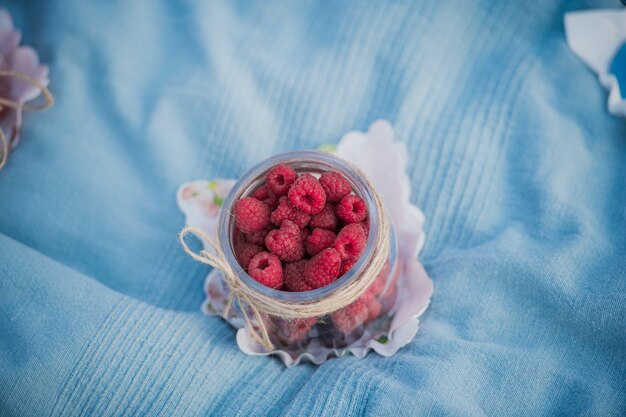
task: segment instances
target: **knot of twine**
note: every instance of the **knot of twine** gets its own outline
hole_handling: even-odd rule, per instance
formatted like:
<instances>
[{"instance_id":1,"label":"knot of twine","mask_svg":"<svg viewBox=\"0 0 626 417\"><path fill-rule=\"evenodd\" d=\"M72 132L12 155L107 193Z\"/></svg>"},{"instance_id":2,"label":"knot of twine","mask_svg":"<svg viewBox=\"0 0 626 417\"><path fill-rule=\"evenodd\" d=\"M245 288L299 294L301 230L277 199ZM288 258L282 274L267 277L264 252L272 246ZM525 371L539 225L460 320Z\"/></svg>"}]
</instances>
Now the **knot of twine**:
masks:
<instances>
[{"instance_id":1,"label":"knot of twine","mask_svg":"<svg viewBox=\"0 0 626 417\"><path fill-rule=\"evenodd\" d=\"M221 270L226 284L229 290L229 295L222 316L226 318L232 306L233 301L237 301L251 336L259 343L270 351L276 349L270 339L266 323L262 314L276 316L286 319L297 319L324 316L351 304L371 286L383 268L388 258L391 246L390 239L391 227L385 212L381 198L365 175L356 168L372 191L379 218L371 220L378 222L379 228L376 240L373 244L374 251L358 278L353 280L327 295L314 300L291 301L278 299L261 293L246 285L238 274L234 272L223 252L219 238L214 240L198 229L191 227L186 227L180 232L179 239L184 249L193 259ZM185 238L190 233L203 240L212 248L213 252L204 249L197 253L191 250L185 242ZM252 324L252 319L248 314L246 306L250 308L253 316L257 318L258 332Z\"/></svg>"},{"instance_id":2,"label":"knot of twine","mask_svg":"<svg viewBox=\"0 0 626 417\"><path fill-rule=\"evenodd\" d=\"M34 111L43 110L51 106L54 102L54 98L48 88L33 78L24 73L10 70L0 70L0 77L14 77L22 80L38 88L41 92L45 100L43 103L37 104L31 104L15 101L8 98L0 97L0 109L5 107L28 111ZM2 170L7 162L9 151L9 142L1 128L0 131L0 141L2 149L2 154L0 157L0 170Z\"/></svg>"}]
</instances>

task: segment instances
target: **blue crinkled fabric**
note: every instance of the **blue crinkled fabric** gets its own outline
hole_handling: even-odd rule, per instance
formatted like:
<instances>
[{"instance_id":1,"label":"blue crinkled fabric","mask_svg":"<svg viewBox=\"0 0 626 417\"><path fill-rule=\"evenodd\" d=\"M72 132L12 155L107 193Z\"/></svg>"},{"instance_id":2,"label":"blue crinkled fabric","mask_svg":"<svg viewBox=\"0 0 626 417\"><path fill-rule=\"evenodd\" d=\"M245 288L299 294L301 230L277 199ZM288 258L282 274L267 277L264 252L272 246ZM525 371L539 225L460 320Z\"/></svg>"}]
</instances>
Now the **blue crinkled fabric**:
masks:
<instances>
[{"instance_id":1,"label":"blue crinkled fabric","mask_svg":"<svg viewBox=\"0 0 626 417\"><path fill-rule=\"evenodd\" d=\"M610 67L610 71L617 79L620 90L620 95L626 96L626 43L624 43L618 50L612 62Z\"/></svg>"},{"instance_id":2,"label":"blue crinkled fabric","mask_svg":"<svg viewBox=\"0 0 626 417\"><path fill-rule=\"evenodd\" d=\"M592 73L567 49L562 22L564 11L621 6L616 1L436 1L401 2L154 1L10 0L6 5L29 44L49 66L57 105L42 113L26 113L22 139L0 176L0 416L304 416L577 415L616 416L626 414L626 121L606 114L606 95ZM277 359L246 356L238 350L233 329L222 320L199 313L207 267L188 258L176 240L184 220L175 203L177 185L196 178L237 177L255 163L275 153L336 142L347 130L364 130L378 118L390 119L408 150L413 200L425 211L427 240L420 258L435 284L435 293L416 339L393 357L344 358L288 369Z\"/></svg>"}]
</instances>

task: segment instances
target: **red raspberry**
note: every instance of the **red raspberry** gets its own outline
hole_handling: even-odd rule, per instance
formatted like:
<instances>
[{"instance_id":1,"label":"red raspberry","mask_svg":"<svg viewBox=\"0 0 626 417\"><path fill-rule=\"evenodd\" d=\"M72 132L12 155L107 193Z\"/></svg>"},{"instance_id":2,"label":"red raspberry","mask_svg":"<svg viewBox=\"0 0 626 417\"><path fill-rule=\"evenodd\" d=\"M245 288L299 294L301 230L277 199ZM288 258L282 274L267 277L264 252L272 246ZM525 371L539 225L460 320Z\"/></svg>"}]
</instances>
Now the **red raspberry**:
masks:
<instances>
[{"instance_id":1,"label":"red raspberry","mask_svg":"<svg viewBox=\"0 0 626 417\"><path fill-rule=\"evenodd\" d=\"M335 213L335 208L334 204L327 203L321 212L311 217L309 224L311 228L317 228L324 229L332 231L336 230L338 224L338 220Z\"/></svg>"},{"instance_id":2,"label":"red raspberry","mask_svg":"<svg viewBox=\"0 0 626 417\"><path fill-rule=\"evenodd\" d=\"M272 193L267 185L262 185L255 190L250 196L251 197L263 202L269 206L272 209L276 208L278 204L278 198Z\"/></svg>"},{"instance_id":3,"label":"red raspberry","mask_svg":"<svg viewBox=\"0 0 626 417\"><path fill-rule=\"evenodd\" d=\"M367 219L364 220L358 223L362 228L366 237L366 239L369 235L369 220Z\"/></svg>"},{"instance_id":4,"label":"red raspberry","mask_svg":"<svg viewBox=\"0 0 626 417\"><path fill-rule=\"evenodd\" d=\"M301 237L301 230L295 222L288 220L284 220L280 227L280 228L285 230L294 235Z\"/></svg>"},{"instance_id":5,"label":"red raspberry","mask_svg":"<svg viewBox=\"0 0 626 417\"><path fill-rule=\"evenodd\" d=\"M367 216L367 207L365 201L361 197L354 195L348 195L343 198L336 207L336 214L338 218L346 223L355 223L364 220Z\"/></svg>"},{"instance_id":6,"label":"red raspberry","mask_svg":"<svg viewBox=\"0 0 626 417\"><path fill-rule=\"evenodd\" d=\"M273 167L266 175L266 181L267 185L274 195L279 197L287 194L291 186L298 177L298 175L294 169L284 164L280 164Z\"/></svg>"},{"instance_id":7,"label":"red raspberry","mask_svg":"<svg viewBox=\"0 0 626 417\"><path fill-rule=\"evenodd\" d=\"M326 193L327 200L331 202L339 202L342 198L351 193L352 189L350 182L339 172L334 171L332 172L327 172L321 175L319 181Z\"/></svg>"},{"instance_id":8,"label":"red raspberry","mask_svg":"<svg viewBox=\"0 0 626 417\"><path fill-rule=\"evenodd\" d=\"M304 270L306 265L308 261L304 260L294 262L285 264L283 272L285 284L286 289L293 292L299 292L308 291L314 289L308 285L304 279Z\"/></svg>"},{"instance_id":9,"label":"red raspberry","mask_svg":"<svg viewBox=\"0 0 626 417\"><path fill-rule=\"evenodd\" d=\"M248 242L257 245L264 245L265 241L265 238L269 232L274 229L270 225L258 231L244 234L247 241Z\"/></svg>"},{"instance_id":10,"label":"red raspberry","mask_svg":"<svg viewBox=\"0 0 626 417\"><path fill-rule=\"evenodd\" d=\"M305 229L301 229L301 236L303 244L306 240L311 233L311 230L307 227L303 228Z\"/></svg>"},{"instance_id":11,"label":"red raspberry","mask_svg":"<svg viewBox=\"0 0 626 417\"><path fill-rule=\"evenodd\" d=\"M283 284L283 276L282 267L279 258L275 255L268 252L260 252L251 259L248 265L248 274L258 282L268 287L276 289L280 288Z\"/></svg>"},{"instance_id":12,"label":"red raspberry","mask_svg":"<svg viewBox=\"0 0 626 417\"><path fill-rule=\"evenodd\" d=\"M338 252L332 248L328 248L319 253L314 257L305 265L304 278L308 285L314 288L319 288L327 285L336 280L338 276L341 263L341 260Z\"/></svg>"},{"instance_id":13,"label":"red raspberry","mask_svg":"<svg viewBox=\"0 0 626 417\"><path fill-rule=\"evenodd\" d=\"M233 247L235 248L240 244L245 243L249 243L248 242L244 233L237 228L235 228L233 232L233 239L232 237Z\"/></svg>"},{"instance_id":14,"label":"red raspberry","mask_svg":"<svg viewBox=\"0 0 626 417\"><path fill-rule=\"evenodd\" d=\"M307 173L299 177L294 183L289 190L288 195L289 202L295 207L301 211L308 214L317 214L324 208L326 201L326 195L324 190L316 178Z\"/></svg>"},{"instance_id":15,"label":"red raspberry","mask_svg":"<svg viewBox=\"0 0 626 417\"><path fill-rule=\"evenodd\" d=\"M385 288L389 274L390 270L390 265L388 259L373 283L366 291L366 294L373 295L371 296L378 297Z\"/></svg>"},{"instance_id":16,"label":"red raspberry","mask_svg":"<svg viewBox=\"0 0 626 417\"><path fill-rule=\"evenodd\" d=\"M381 304L381 310L386 313L392 309L396 302L398 290L396 285L392 284L390 286L384 294L379 300Z\"/></svg>"},{"instance_id":17,"label":"red raspberry","mask_svg":"<svg viewBox=\"0 0 626 417\"><path fill-rule=\"evenodd\" d=\"M372 321L379 317L382 309L382 306L380 302L376 297L370 296L365 293L367 300L368 313L367 322Z\"/></svg>"},{"instance_id":18,"label":"red raspberry","mask_svg":"<svg viewBox=\"0 0 626 417\"><path fill-rule=\"evenodd\" d=\"M279 320L278 325L280 335L293 342L303 340L308 336L310 331L312 327L316 324L317 320L314 316L310 318L303 318L286 320L282 319Z\"/></svg>"},{"instance_id":19,"label":"red raspberry","mask_svg":"<svg viewBox=\"0 0 626 417\"><path fill-rule=\"evenodd\" d=\"M270 211L267 205L256 199L250 197L246 197L237 201L234 206L234 212L236 223L238 228L245 233L251 233L262 229L268 225L270 220Z\"/></svg>"},{"instance_id":20,"label":"red raspberry","mask_svg":"<svg viewBox=\"0 0 626 417\"><path fill-rule=\"evenodd\" d=\"M284 196L279 199L279 204L277 208L271 213L271 222L278 226L282 224L284 220L291 220L302 229L307 226L311 217L309 214L303 213L294 207L289 204L288 198Z\"/></svg>"},{"instance_id":21,"label":"red raspberry","mask_svg":"<svg viewBox=\"0 0 626 417\"><path fill-rule=\"evenodd\" d=\"M304 254L304 246L301 237L300 229L296 224L289 220L284 220L280 229L270 231L265 238L265 245L271 252L278 256L280 260L287 262L293 262L301 259Z\"/></svg>"},{"instance_id":22,"label":"red raspberry","mask_svg":"<svg viewBox=\"0 0 626 417\"><path fill-rule=\"evenodd\" d=\"M342 263L340 271L340 276L344 275L347 272L353 267L357 260L358 259L349 259L342 261Z\"/></svg>"},{"instance_id":23,"label":"red raspberry","mask_svg":"<svg viewBox=\"0 0 626 417\"><path fill-rule=\"evenodd\" d=\"M308 236L305 245L306 251L312 256L316 255L323 250L328 248L333 247L335 241L336 235L332 231L321 229L313 229L312 233Z\"/></svg>"},{"instance_id":24,"label":"red raspberry","mask_svg":"<svg viewBox=\"0 0 626 417\"><path fill-rule=\"evenodd\" d=\"M257 254L264 251L262 247L251 243L243 242L244 243L235 244L234 248L235 256L237 260L243 269L247 269L248 266L251 259Z\"/></svg>"},{"instance_id":25,"label":"red raspberry","mask_svg":"<svg viewBox=\"0 0 626 417\"><path fill-rule=\"evenodd\" d=\"M334 246L340 255L342 260L356 260L361 255L365 248L367 239L360 224L354 223L344 226L343 229L337 235Z\"/></svg>"},{"instance_id":26,"label":"red raspberry","mask_svg":"<svg viewBox=\"0 0 626 417\"><path fill-rule=\"evenodd\" d=\"M347 334L351 332L360 326L368 319L369 313L366 302L360 297L351 304L343 308L332 313L331 318L335 327L341 332Z\"/></svg>"}]
</instances>

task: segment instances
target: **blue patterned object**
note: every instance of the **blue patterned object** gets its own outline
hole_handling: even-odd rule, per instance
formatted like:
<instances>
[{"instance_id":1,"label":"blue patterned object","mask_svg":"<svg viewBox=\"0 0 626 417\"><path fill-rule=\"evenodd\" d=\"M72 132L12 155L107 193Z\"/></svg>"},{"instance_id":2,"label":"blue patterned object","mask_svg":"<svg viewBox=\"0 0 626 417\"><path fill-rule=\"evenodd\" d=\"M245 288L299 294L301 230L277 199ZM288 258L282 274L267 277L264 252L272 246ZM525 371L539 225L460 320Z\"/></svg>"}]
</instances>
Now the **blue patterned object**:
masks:
<instances>
[{"instance_id":1,"label":"blue patterned object","mask_svg":"<svg viewBox=\"0 0 626 417\"><path fill-rule=\"evenodd\" d=\"M606 97L593 74L569 51L564 38L563 12L594 7L615 7L615 0L522 2L518 1L435 1L371 3L242 1L155 1L11 0L7 5L28 44L49 64L56 105L47 112L26 115L21 143L0 175L0 416L300 416L579 415L611 416L626 415L626 123L605 113ZM437 289L416 340L392 357L344 358L288 369L278 360L243 355L236 346L232 328L220 319L203 316L198 310L207 268L187 257L175 239L184 222L174 200L178 184L195 178L236 177L256 162L278 152L335 142L349 129L365 130L378 117L391 120L409 152L413 199L425 212L427 241L421 258Z\"/></svg>"},{"instance_id":2,"label":"blue patterned object","mask_svg":"<svg viewBox=\"0 0 626 417\"><path fill-rule=\"evenodd\" d=\"M623 99L626 99L626 42L620 48L617 53L611 64L610 71L617 78L620 91L620 93Z\"/></svg>"}]
</instances>

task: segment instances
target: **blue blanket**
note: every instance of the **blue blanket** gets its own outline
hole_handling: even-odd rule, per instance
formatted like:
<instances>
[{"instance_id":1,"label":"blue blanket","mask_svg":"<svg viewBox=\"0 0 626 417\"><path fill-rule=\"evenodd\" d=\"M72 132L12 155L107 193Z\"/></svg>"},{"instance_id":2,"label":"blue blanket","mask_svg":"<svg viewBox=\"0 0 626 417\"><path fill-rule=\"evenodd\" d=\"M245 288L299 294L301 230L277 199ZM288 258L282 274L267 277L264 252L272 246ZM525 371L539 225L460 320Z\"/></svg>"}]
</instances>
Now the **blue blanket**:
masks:
<instances>
[{"instance_id":1,"label":"blue blanket","mask_svg":"<svg viewBox=\"0 0 626 417\"><path fill-rule=\"evenodd\" d=\"M51 86L58 103L46 112L26 115L22 141L0 175L0 416L96 416L313 415L317 416L560 415L626 415L626 121L606 115L606 95L592 73L566 48L563 30L564 11L620 4L615 1L446 1L349 3L308 1L298 2L12 0L6 5L29 43L51 67ZM174 200L178 184L196 178L237 177L254 163L277 152L335 142L347 130L364 130L377 118L390 119L409 150L413 199L426 213L427 242L421 258L436 287L433 300L416 340L393 357L344 358L288 369L276 359L246 356L238 350L230 325L199 313L207 268L186 256L175 239L184 222Z\"/></svg>"}]
</instances>

